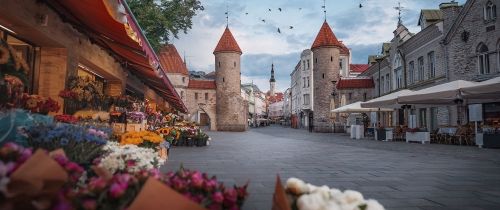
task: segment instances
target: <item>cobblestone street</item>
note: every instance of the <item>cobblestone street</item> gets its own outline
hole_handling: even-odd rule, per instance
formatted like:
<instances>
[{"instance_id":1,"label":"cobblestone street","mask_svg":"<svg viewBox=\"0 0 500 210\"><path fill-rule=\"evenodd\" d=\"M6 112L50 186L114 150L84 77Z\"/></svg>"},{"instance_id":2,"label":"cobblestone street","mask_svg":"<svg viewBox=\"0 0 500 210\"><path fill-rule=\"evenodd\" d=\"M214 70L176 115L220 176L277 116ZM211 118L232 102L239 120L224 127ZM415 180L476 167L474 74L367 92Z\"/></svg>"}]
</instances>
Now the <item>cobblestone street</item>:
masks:
<instances>
[{"instance_id":1,"label":"cobblestone street","mask_svg":"<svg viewBox=\"0 0 500 210\"><path fill-rule=\"evenodd\" d=\"M250 196L243 209L270 209L276 173L280 174L283 181L290 177L296 177L315 185L326 185L344 190L351 189L359 191L369 198L376 199L388 209L500 209L500 150L484 149L473 147L429 144L424 145L399 142L379 142L371 140L350 140L345 134L309 133L304 130L298 130L276 126L251 129L244 133L216 132L208 132L212 139L211 145L207 147L177 147L172 149L170 158L163 171L178 169L182 163L185 168L200 170L216 176L229 187L235 183L241 185L250 180L249 192Z\"/></svg>"}]
</instances>

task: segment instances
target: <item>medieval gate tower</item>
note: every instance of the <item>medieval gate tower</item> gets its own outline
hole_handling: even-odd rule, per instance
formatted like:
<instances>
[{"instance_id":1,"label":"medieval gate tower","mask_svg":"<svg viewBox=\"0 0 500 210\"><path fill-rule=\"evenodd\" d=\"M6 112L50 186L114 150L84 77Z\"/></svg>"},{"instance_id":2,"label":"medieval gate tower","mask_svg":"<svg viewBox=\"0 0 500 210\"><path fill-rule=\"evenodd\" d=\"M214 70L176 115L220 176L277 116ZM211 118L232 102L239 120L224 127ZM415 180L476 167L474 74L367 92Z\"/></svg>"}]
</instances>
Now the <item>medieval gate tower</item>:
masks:
<instances>
[{"instance_id":1,"label":"medieval gate tower","mask_svg":"<svg viewBox=\"0 0 500 210\"><path fill-rule=\"evenodd\" d=\"M245 104L246 103L241 96L241 88L240 59L242 52L239 46L228 27L227 26L214 51L215 61L216 89L216 112L217 130L222 131L245 131L248 125L247 120L247 115L248 111Z\"/></svg>"},{"instance_id":2,"label":"medieval gate tower","mask_svg":"<svg viewBox=\"0 0 500 210\"><path fill-rule=\"evenodd\" d=\"M340 75L340 71L339 56L342 46L335 36L329 25L325 20L311 48L314 56L313 76L314 82L313 86L314 88L314 96L313 103L314 107L313 120L314 132L333 132L333 124L334 118L330 111L334 108L338 107L339 101L334 100L334 96L333 95L336 81L339 81Z\"/></svg>"}]
</instances>

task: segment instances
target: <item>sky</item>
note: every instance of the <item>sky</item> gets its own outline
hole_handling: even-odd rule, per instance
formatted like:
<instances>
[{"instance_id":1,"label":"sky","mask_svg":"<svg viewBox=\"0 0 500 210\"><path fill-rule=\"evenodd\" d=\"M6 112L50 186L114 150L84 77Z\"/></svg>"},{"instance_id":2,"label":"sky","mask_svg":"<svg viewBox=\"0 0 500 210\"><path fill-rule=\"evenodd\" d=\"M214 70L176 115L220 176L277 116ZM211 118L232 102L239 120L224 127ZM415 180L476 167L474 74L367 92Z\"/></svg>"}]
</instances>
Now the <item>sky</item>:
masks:
<instances>
[{"instance_id":1,"label":"sky","mask_svg":"<svg viewBox=\"0 0 500 210\"><path fill-rule=\"evenodd\" d=\"M323 10L323 0L201 0L205 10L199 12L193 19L192 29L186 34L179 34L179 39L171 40L177 49L186 59L190 71L201 71L210 72L214 70L214 57L213 52L226 26L226 8L229 12L229 27L243 52L241 59L241 69L242 83L254 82L263 91L269 90L269 83L271 63L275 65L276 88L280 91L285 91L290 85L290 74L299 60L301 51L310 48L325 18ZM400 1L402 7L401 16L404 25L413 33L417 33L421 29L417 24L421 9L438 9L440 3L451 1L445 0L326 0L326 19L338 39L351 49L352 63L366 64L368 55L379 54L382 43L391 40L398 21L398 12L395 8ZM458 0L459 4L463 4L466 0ZM363 7L359 8L360 3Z\"/></svg>"}]
</instances>

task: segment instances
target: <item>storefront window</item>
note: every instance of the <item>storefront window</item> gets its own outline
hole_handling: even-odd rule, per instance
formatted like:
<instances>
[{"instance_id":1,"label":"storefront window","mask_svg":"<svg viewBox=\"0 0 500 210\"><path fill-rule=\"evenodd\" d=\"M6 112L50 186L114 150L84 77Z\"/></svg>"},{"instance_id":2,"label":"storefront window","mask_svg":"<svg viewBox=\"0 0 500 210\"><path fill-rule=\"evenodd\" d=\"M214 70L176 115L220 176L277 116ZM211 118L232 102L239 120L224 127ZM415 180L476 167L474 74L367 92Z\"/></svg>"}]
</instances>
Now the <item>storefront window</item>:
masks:
<instances>
[{"instance_id":1,"label":"storefront window","mask_svg":"<svg viewBox=\"0 0 500 210\"><path fill-rule=\"evenodd\" d=\"M485 125L494 127L499 128L500 126L500 103L485 103L483 109L483 116Z\"/></svg>"},{"instance_id":2,"label":"storefront window","mask_svg":"<svg viewBox=\"0 0 500 210\"><path fill-rule=\"evenodd\" d=\"M5 41L9 45L16 51L16 56L17 56L25 61L29 68L27 79L28 84L25 84L25 92L33 93L34 86L35 84L34 80L35 76L35 71L36 51L37 47L31 43L16 36L7 31L5 31L0 29L0 38Z\"/></svg>"}]
</instances>

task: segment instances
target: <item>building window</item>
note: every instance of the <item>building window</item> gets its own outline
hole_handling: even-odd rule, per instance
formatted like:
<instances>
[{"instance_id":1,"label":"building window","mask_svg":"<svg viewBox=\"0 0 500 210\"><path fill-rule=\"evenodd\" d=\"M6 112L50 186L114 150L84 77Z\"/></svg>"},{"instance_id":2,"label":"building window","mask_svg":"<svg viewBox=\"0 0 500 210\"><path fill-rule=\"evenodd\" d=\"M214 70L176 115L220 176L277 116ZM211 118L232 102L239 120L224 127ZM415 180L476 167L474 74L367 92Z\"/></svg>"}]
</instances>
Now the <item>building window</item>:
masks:
<instances>
[{"instance_id":1,"label":"building window","mask_svg":"<svg viewBox=\"0 0 500 210\"><path fill-rule=\"evenodd\" d=\"M484 20L489 21L495 20L497 16L496 11L496 6L492 1L488 1L485 6L484 11Z\"/></svg>"},{"instance_id":2,"label":"building window","mask_svg":"<svg viewBox=\"0 0 500 210\"><path fill-rule=\"evenodd\" d=\"M236 67L236 62L234 62L234 67Z\"/></svg>"},{"instance_id":3,"label":"building window","mask_svg":"<svg viewBox=\"0 0 500 210\"><path fill-rule=\"evenodd\" d=\"M415 72L414 65L414 61L410 61L412 62L409 62L409 82L410 84L414 83L414 70Z\"/></svg>"},{"instance_id":4,"label":"building window","mask_svg":"<svg viewBox=\"0 0 500 210\"><path fill-rule=\"evenodd\" d=\"M430 51L432 52L428 53L428 62L429 74L429 78L434 78L435 76L435 56L434 51Z\"/></svg>"},{"instance_id":5,"label":"building window","mask_svg":"<svg viewBox=\"0 0 500 210\"><path fill-rule=\"evenodd\" d=\"M488 74L490 73L490 69L489 60L488 50L487 46L483 43L479 44L477 52L478 54L478 63L479 73L482 74Z\"/></svg>"},{"instance_id":6,"label":"building window","mask_svg":"<svg viewBox=\"0 0 500 210\"><path fill-rule=\"evenodd\" d=\"M343 69L343 59L340 59L339 63L339 67L342 71Z\"/></svg>"},{"instance_id":7,"label":"building window","mask_svg":"<svg viewBox=\"0 0 500 210\"><path fill-rule=\"evenodd\" d=\"M331 60L333 63L333 56L331 56Z\"/></svg>"},{"instance_id":8,"label":"building window","mask_svg":"<svg viewBox=\"0 0 500 210\"><path fill-rule=\"evenodd\" d=\"M349 93L348 96L349 101L353 100L352 99L352 93Z\"/></svg>"},{"instance_id":9,"label":"building window","mask_svg":"<svg viewBox=\"0 0 500 210\"><path fill-rule=\"evenodd\" d=\"M195 100L198 100L198 93L195 93Z\"/></svg>"},{"instance_id":10,"label":"building window","mask_svg":"<svg viewBox=\"0 0 500 210\"><path fill-rule=\"evenodd\" d=\"M225 78L223 76L222 81L225 82Z\"/></svg>"},{"instance_id":11,"label":"building window","mask_svg":"<svg viewBox=\"0 0 500 210\"><path fill-rule=\"evenodd\" d=\"M323 80L325 78L325 74L323 72L322 76Z\"/></svg>"},{"instance_id":12,"label":"building window","mask_svg":"<svg viewBox=\"0 0 500 210\"><path fill-rule=\"evenodd\" d=\"M205 100L208 100L208 93L205 93Z\"/></svg>"},{"instance_id":13,"label":"building window","mask_svg":"<svg viewBox=\"0 0 500 210\"><path fill-rule=\"evenodd\" d=\"M307 77L307 87L310 87L310 77Z\"/></svg>"},{"instance_id":14,"label":"building window","mask_svg":"<svg viewBox=\"0 0 500 210\"><path fill-rule=\"evenodd\" d=\"M423 81L424 79L424 74L425 76L424 69L424 59L423 57L419 57L418 60L418 81Z\"/></svg>"},{"instance_id":15,"label":"building window","mask_svg":"<svg viewBox=\"0 0 500 210\"><path fill-rule=\"evenodd\" d=\"M403 83L402 72L401 68L399 68L395 70L396 84L396 89L402 88L403 87Z\"/></svg>"},{"instance_id":16,"label":"building window","mask_svg":"<svg viewBox=\"0 0 500 210\"><path fill-rule=\"evenodd\" d=\"M219 60L218 65L220 68L221 66L221 62Z\"/></svg>"},{"instance_id":17,"label":"building window","mask_svg":"<svg viewBox=\"0 0 500 210\"><path fill-rule=\"evenodd\" d=\"M306 79L307 78L303 77L303 88L307 87L306 86Z\"/></svg>"},{"instance_id":18,"label":"building window","mask_svg":"<svg viewBox=\"0 0 500 210\"><path fill-rule=\"evenodd\" d=\"M317 57L316 59L315 57L315 63L319 62L318 61Z\"/></svg>"},{"instance_id":19,"label":"building window","mask_svg":"<svg viewBox=\"0 0 500 210\"><path fill-rule=\"evenodd\" d=\"M302 69L305 70L306 70L306 62L304 59L302 62Z\"/></svg>"},{"instance_id":20,"label":"building window","mask_svg":"<svg viewBox=\"0 0 500 210\"><path fill-rule=\"evenodd\" d=\"M185 77L182 77L182 83L185 83Z\"/></svg>"},{"instance_id":21,"label":"building window","mask_svg":"<svg viewBox=\"0 0 500 210\"><path fill-rule=\"evenodd\" d=\"M310 103L310 98L309 94L304 94L303 97L304 98L303 105L309 105Z\"/></svg>"},{"instance_id":22,"label":"building window","mask_svg":"<svg viewBox=\"0 0 500 210\"><path fill-rule=\"evenodd\" d=\"M363 101L366 101L367 99L367 93L363 93Z\"/></svg>"},{"instance_id":23,"label":"building window","mask_svg":"<svg viewBox=\"0 0 500 210\"><path fill-rule=\"evenodd\" d=\"M307 69L310 69L310 60L307 60Z\"/></svg>"}]
</instances>

